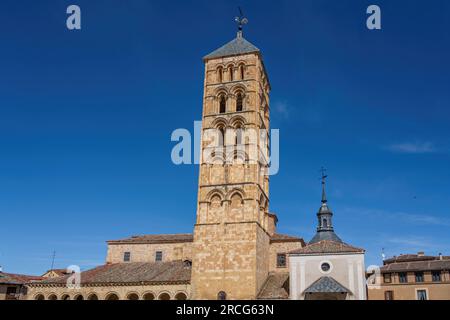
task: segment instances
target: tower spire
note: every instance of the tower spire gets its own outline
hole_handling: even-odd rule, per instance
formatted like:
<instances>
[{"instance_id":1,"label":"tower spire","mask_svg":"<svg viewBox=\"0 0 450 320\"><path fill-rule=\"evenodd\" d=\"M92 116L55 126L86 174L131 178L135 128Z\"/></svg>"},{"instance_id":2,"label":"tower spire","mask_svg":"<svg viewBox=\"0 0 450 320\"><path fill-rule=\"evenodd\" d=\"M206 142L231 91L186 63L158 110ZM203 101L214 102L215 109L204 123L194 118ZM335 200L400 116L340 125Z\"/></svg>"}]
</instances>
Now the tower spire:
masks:
<instances>
[{"instance_id":1,"label":"tower spire","mask_svg":"<svg viewBox=\"0 0 450 320\"><path fill-rule=\"evenodd\" d=\"M311 243L318 242L324 240L330 240L338 242L342 242L340 238L335 234L332 222L332 218L333 214L327 203L327 199L325 189L326 178L328 177L325 167L321 167L320 171L321 173L322 194L321 205L317 214L318 222L317 233L310 242Z\"/></svg>"}]
</instances>

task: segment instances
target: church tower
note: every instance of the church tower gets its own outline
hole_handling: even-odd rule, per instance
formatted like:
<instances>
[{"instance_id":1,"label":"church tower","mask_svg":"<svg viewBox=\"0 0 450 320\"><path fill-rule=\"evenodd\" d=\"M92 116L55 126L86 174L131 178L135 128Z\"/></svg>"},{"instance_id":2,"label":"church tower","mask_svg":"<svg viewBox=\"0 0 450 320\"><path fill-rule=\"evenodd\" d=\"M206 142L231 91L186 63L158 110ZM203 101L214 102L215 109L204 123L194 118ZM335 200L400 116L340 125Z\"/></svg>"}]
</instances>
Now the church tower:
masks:
<instances>
[{"instance_id":1,"label":"church tower","mask_svg":"<svg viewBox=\"0 0 450 320\"><path fill-rule=\"evenodd\" d=\"M260 50L243 37L242 24L246 23L246 18L237 18L239 28L236 38L204 57L205 70L200 165L197 214L194 235L191 287L193 299L255 299L267 277L269 268L269 240L273 232L273 219L268 210L269 203L268 150L269 110L269 96L270 86Z\"/></svg>"}]
</instances>

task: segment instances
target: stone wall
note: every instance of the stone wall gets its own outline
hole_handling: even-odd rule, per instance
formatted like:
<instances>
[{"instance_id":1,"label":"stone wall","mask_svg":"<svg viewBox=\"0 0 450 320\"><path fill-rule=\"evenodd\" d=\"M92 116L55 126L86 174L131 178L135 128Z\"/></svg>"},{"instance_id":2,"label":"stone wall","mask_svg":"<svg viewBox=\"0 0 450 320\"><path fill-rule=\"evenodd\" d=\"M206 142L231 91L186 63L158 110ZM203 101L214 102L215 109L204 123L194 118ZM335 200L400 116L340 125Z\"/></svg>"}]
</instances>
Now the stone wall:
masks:
<instances>
[{"instance_id":1,"label":"stone wall","mask_svg":"<svg viewBox=\"0 0 450 320\"><path fill-rule=\"evenodd\" d=\"M136 243L138 244L109 244L107 254L106 263L120 263L124 262L124 252L130 252L130 262L155 262L155 255L156 251L163 251L163 261L186 260L192 260L192 242L181 242L179 243L172 243L144 244Z\"/></svg>"}]
</instances>

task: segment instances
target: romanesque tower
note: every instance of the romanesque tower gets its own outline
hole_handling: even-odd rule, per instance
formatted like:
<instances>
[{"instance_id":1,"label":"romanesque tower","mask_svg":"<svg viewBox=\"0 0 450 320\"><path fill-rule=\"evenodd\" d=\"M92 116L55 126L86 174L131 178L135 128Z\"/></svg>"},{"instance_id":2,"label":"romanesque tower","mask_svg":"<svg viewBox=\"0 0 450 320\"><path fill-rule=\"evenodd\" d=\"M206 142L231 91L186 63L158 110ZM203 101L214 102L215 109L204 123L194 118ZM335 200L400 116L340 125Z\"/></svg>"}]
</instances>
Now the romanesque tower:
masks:
<instances>
[{"instance_id":1,"label":"romanesque tower","mask_svg":"<svg viewBox=\"0 0 450 320\"><path fill-rule=\"evenodd\" d=\"M270 86L260 50L244 38L241 24L236 38L204 57L205 69L201 153L198 193L198 202L196 222L194 230L194 244L192 278L192 299L254 299L268 276L269 239L273 232L274 218L268 211L269 201L269 178L267 174L267 139L269 127L269 96Z\"/></svg>"}]
</instances>

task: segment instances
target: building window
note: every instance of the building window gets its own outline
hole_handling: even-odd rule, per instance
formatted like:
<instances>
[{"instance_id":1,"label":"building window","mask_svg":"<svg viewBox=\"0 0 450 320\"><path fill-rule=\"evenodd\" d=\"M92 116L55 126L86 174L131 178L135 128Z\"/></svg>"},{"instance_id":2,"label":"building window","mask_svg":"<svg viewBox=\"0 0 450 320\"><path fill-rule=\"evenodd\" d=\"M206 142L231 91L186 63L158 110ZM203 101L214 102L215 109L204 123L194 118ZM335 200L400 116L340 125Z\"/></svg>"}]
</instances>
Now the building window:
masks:
<instances>
[{"instance_id":1,"label":"building window","mask_svg":"<svg viewBox=\"0 0 450 320\"><path fill-rule=\"evenodd\" d=\"M236 111L238 112L243 110L243 98L242 93L238 93L237 95L236 104Z\"/></svg>"},{"instance_id":2,"label":"building window","mask_svg":"<svg viewBox=\"0 0 450 320\"><path fill-rule=\"evenodd\" d=\"M226 100L224 95L221 95L219 99L220 99L219 113L225 113L226 111Z\"/></svg>"},{"instance_id":3,"label":"building window","mask_svg":"<svg viewBox=\"0 0 450 320\"><path fill-rule=\"evenodd\" d=\"M240 74L241 80L244 80L245 76L244 71L244 65L240 65L239 70L240 68Z\"/></svg>"},{"instance_id":4,"label":"building window","mask_svg":"<svg viewBox=\"0 0 450 320\"><path fill-rule=\"evenodd\" d=\"M419 282L424 282L424 273L422 272L416 272L415 274L415 278L416 282L421 283Z\"/></svg>"},{"instance_id":5,"label":"building window","mask_svg":"<svg viewBox=\"0 0 450 320\"><path fill-rule=\"evenodd\" d=\"M394 300L394 298L393 291L385 291L385 300Z\"/></svg>"},{"instance_id":6,"label":"building window","mask_svg":"<svg viewBox=\"0 0 450 320\"><path fill-rule=\"evenodd\" d=\"M282 254L281 253L277 254L277 267L280 268L285 268L286 266L286 254Z\"/></svg>"},{"instance_id":7,"label":"building window","mask_svg":"<svg viewBox=\"0 0 450 320\"><path fill-rule=\"evenodd\" d=\"M159 262L163 260L163 252L161 251L156 251L155 256L155 261L158 262Z\"/></svg>"},{"instance_id":8,"label":"building window","mask_svg":"<svg viewBox=\"0 0 450 320\"><path fill-rule=\"evenodd\" d=\"M384 283L391 283L392 279L391 281L391 275L390 273L386 273L384 274L383 275L384 279Z\"/></svg>"},{"instance_id":9,"label":"building window","mask_svg":"<svg viewBox=\"0 0 450 320\"><path fill-rule=\"evenodd\" d=\"M427 294L426 290L417 290L417 300L428 300L427 295Z\"/></svg>"},{"instance_id":10,"label":"building window","mask_svg":"<svg viewBox=\"0 0 450 320\"><path fill-rule=\"evenodd\" d=\"M242 143L242 129L239 125L236 129L236 133L235 142L236 145L241 145Z\"/></svg>"},{"instance_id":11,"label":"building window","mask_svg":"<svg viewBox=\"0 0 450 320\"><path fill-rule=\"evenodd\" d=\"M229 68L229 77L230 81L233 81L234 79L233 72L233 68L231 65Z\"/></svg>"},{"instance_id":12,"label":"building window","mask_svg":"<svg viewBox=\"0 0 450 320\"><path fill-rule=\"evenodd\" d=\"M129 262L131 258L131 253L129 252L124 252L123 261L125 262Z\"/></svg>"},{"instance_id":13,"label":"building window","mask_svg":"<svg viewBox=\"0 0 450 320\"><path fill-rule=\"evenodd\" d=\"M227 295L226 294L224 291L220 291L217 296L217 299L220 300L226 300Z\"/></svg>"},{"instance_id":14,"label":"building window","mask_svg":"<svg viewBox=\"0 0 450 320\"><path fill-rule=\"evenodd\" d=\"M6 291L6 295L5 299L8 300L15 300L17 299L16 295L17 291L17 287L7 287Z\"/></svg>"},{"instance_id":15,"label":"building window","mask_svg":"<svg viewBox=\"0 0 450 320\"><path fill-rule=\"evenodd\" d=\"M221 67L220 66L217 70L217 79L219 83L220 81L220 84L223 80L223 68Z\"/></svg>"},{"instance_id":16,"label":"building window","mask_svg":"<svg viewBox=\"0 0 450 320\"><path fill-rule=\"evenodd\" d=\"M435 282L441 282L441 272L439 271L433 271L432 274L432 281Z\"/></svg>"},{"instance_id":17,"label":"building window","mask_svg":"<svg viewBox=\"0 0 450 320\"><path fill-rule=\"evenodd\" d=\"M330 269L331 267L329 263L325 262L326 263L322 263L321 268L321 269L323 272L327 272L331 270Z\"/></svg>"},{"instance_id":18,"label":"building window","mask_svg":"<svg viewBox=\"0 0 450 320\"><path fill-rule=\"evenodd\" d=\"M406 283L408 282L407 277L407 273L401 272L403 273L399 273L399 282L402 283Z\"/></svg>"}]
</instances>

